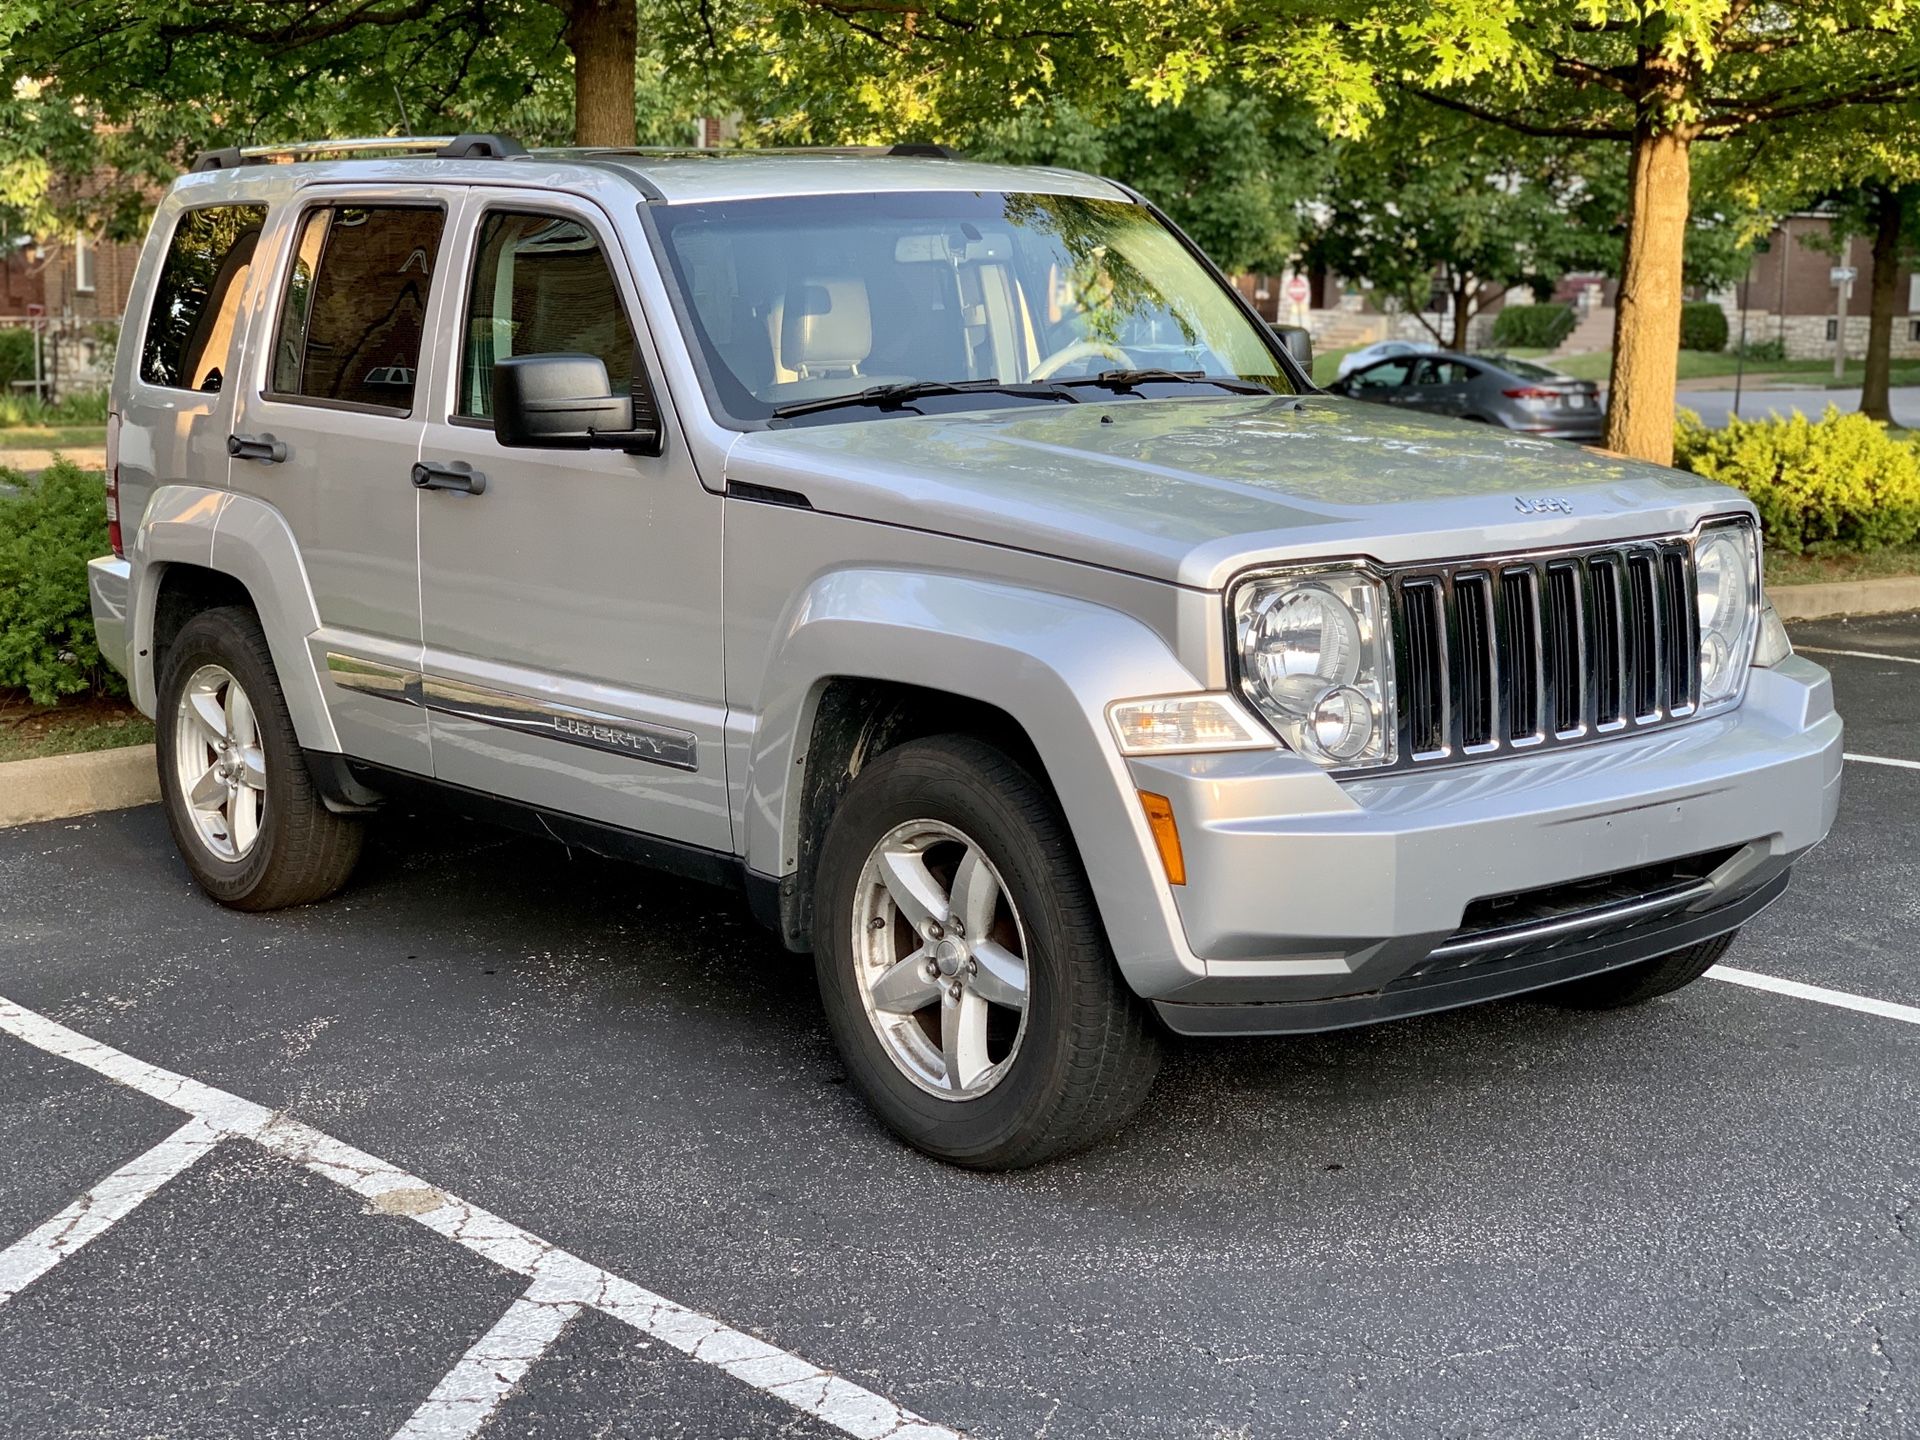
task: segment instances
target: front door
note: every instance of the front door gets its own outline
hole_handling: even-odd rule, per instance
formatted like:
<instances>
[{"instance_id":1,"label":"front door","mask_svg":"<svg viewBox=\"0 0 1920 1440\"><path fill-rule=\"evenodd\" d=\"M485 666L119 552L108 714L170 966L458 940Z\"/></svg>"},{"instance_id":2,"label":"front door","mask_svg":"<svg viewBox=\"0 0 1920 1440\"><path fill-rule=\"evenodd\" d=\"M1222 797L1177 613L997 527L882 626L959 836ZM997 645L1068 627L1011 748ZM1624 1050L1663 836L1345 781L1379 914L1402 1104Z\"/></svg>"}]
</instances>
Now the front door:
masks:
<instances>
[{"instance_id":1,"label":"front door","mask_svg":"<svg viewBox=\"0 0 1920 1440\"><path fill-rule=\"evenodd\" d=\"M492 362L511 355L580 352L601 358L616 389L631 383L636 360L658 376L626 257L609 216L586 200L490 188L474 190L453 258L460 280L439 330L447 370L430 397L420 462L434 473L475 476L470 488L420 490L422 681L438 779L705 850L732 851L725 779L721 585L722 499L702 488L664 392L659 394L667 445L659 458L608 451L513 449L497 444L490 419Z\"/></svg>"},{"instance_id":2,"label":"front door","mask_svg":"<svg viewBox=\"0 0 1920 1440\"><path fill-rule=\"evenodd\" d=\"M310 641L326 683L329 708L346 754L423 774L431 772L427 720L409 691L419 665L420 631L416 551L417 500L410 476L422 436L422 400L431 381L432 347L423 346L439 296L442 249L465 189L409 185L403 190L317 186L303 192L280 213L265 245L277 256L276 287L267 322L272 343L259 345L237 419L233 487L267 500L284 516L297 541L322 625Z\"/></svg>"}]
</instances>

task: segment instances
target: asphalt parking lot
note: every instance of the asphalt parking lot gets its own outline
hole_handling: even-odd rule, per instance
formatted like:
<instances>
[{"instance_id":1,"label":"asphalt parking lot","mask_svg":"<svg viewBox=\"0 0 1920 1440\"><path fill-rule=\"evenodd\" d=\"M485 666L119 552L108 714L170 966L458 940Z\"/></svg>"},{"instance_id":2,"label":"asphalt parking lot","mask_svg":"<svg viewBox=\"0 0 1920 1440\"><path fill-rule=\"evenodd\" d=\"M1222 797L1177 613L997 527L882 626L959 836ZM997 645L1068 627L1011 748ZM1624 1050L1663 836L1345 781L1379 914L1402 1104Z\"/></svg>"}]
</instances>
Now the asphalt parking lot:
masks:
<instances>
[{"instance_id":1,"label":"asphalt parking lot","mask_svg":"<svg viewBox=\"0 0 1920 1440\"><path fill-rule=\"evenodd\" d=\"M936 1437L1595 1436L1905 1436L1920 1429L1920 816L1920 616L1796 626L1796 643L1834 670L1853 760L1836 833L1727 957L1739 969L1884 1003L1866 1010L1710 980L1641 1010L1589 1016L1522 1001L1317 1038L1178 1045L1140 1122L1099 1152L1014 1177L961 1174L902 1150L865 1118L827 1043L810 979L721 894L447 820L392 818L348 894L327 906L262 918L220 910L193 891L153 808L0 832L0 1436Z\"/></svg>"}]
</instances>

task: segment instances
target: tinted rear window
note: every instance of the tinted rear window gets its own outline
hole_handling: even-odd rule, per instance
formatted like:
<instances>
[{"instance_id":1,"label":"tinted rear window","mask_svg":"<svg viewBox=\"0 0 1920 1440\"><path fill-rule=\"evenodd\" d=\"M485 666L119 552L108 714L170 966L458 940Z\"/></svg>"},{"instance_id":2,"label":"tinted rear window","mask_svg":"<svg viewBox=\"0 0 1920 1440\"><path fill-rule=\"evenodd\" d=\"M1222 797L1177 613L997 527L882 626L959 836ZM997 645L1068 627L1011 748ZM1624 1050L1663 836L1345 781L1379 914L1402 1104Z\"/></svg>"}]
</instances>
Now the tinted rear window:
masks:
<instances>
[{"instance_id":1,"label":"tinted rear window","mask_svg":"<svg viewBox=\"0 0 1920 1440\"><path fill-rule=\"evenodd\" d=\"M192 390L219 391L225 378L235 319L266 212L265 206L207 206L183 212L177 222L155 290L141 357L140 378L150 384Z\"/></svg>"}]
</instances>

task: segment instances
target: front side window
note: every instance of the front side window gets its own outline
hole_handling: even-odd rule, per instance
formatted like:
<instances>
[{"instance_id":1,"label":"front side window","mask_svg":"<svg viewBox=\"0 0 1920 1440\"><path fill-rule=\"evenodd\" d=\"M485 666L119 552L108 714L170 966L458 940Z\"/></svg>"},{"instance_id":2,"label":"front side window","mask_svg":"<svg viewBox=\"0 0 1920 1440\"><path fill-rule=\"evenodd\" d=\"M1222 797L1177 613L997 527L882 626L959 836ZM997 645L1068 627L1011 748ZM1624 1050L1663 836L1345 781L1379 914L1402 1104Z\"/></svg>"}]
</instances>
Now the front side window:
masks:
<instances>
[{"instance_id":1,"label":"front side window","mask_svg":"<svg viewBox=\"0 0 1920 1440\"><path fill-rule=\"evenodd\" d=\"M1350 386L1355 392L1375 391L1400 388L1409 384L1409 376L1416 362L1408 359L1396 359L1376 364L1355 373L1350 379Z\"/></svg>"},{"instance_id":2,"label":"front side window","mask_svg":"<svg viewBox=\"0 0 1920 1440\"><path fill-rule=\"evenodd\" d=\"M406 413L411 411L427 306L445 216L438 207L343 205L313 209L302 220L275 339L270 394Z\"/></svg>"},{"instance_id":3,"label":"front side window","mask_svg":"<svg viewBox=\"0 0 1920 1440\"><path fill-rule=\"evenodd\" d=\"M701 354L710 396L719 410L739 422L765 421L783 407L893 384L995 382L1041 386L1133 369L1190 372L1289 394L1293 388L1269 343L1233 296L1146 207L1118 200L1026 193L934 192L790 197L655 207L648 216ZM1219 398L1219 386L1194 385L1191 393ZM1022 403L1019 398L982 395L981 403Z\"/></svg>"},{"instance_id":4,"label":"front side window","mask_svg":"<svg viewBox=\"0 0 1920 1440\"><path fill-rule=\"evenodd\" d=\"M490 418L493 362L513 356L563 353L592 355L604 361L613 394L626 393L633 379L634 333L605 254L591 231L575 220L531 213L493 212L481 223L467 302L458 415L471 418Z\"/></svg>"},{"instance_id":5,"label":"front side window","mask_svg":"<svg viewBox=\"0 0 1920 1440\"><path fill-rule=\"evenodd\" d=\"M155 288L142 348L139 375L146 384L215 393L223 386L240 301L267 211L263 205L226 205L190 209L179 215Z\"/></svg>"}]
</instances>

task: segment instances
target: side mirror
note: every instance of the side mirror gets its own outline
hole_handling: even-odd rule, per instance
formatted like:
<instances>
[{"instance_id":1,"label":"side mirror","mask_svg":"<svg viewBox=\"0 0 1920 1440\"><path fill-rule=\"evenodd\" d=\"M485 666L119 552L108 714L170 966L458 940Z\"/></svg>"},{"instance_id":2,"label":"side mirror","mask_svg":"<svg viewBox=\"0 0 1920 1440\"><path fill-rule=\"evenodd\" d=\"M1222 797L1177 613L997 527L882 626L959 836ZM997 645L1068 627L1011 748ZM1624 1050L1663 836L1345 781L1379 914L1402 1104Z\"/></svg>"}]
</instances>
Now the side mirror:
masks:
<instances>
[{"instance_id":1,"label":"side mirror","mask_svg":"<svg viewBox=\"0 0 1920 1440\"><path fill-rule=\"evenodd\" d=\"M1313 362L1313 351L1310 332L1304 327L1274 323L1271 327L1285 349L1307 375L1311 377Z\"/></svg>"},{"instance_id":2,"label":"side mirror","mask_svg":"<svg viewBox=\"0 0 1920 1440\"><path fill-rule=\"evenodd\" d=\"M612 448L647 454L660 454L662 434L649 405L642 406L649 424L637 427L634 397L613 395L604 362L593 355L559 353L518 356L495 361L492 373L492 407L496 440L505 447L563 449Z\"/></svg>"}]
</instances>

